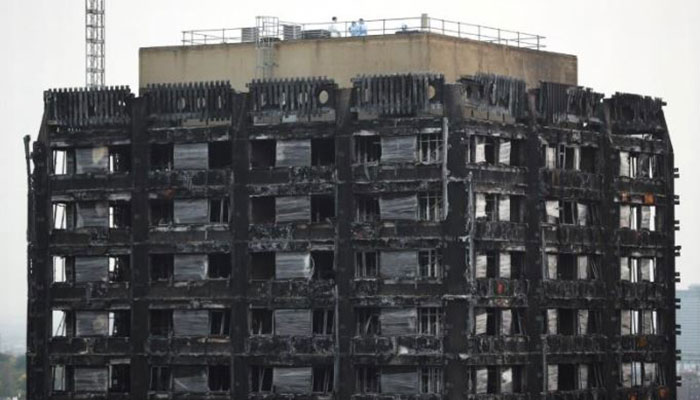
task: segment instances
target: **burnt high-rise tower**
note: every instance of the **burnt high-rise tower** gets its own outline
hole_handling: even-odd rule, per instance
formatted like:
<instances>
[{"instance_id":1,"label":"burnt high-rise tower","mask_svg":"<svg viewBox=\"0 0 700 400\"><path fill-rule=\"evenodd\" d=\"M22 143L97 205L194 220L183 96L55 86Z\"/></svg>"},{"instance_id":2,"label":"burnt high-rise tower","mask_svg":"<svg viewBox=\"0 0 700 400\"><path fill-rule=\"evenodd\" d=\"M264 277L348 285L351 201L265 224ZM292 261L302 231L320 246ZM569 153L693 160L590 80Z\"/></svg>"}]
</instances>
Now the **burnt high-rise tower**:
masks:
<instances>
[{"instance_id":1,"label":"burnt high-rise tower","mask_svg":"<svg viewBox=\"0 0 700 400\"><path fill-rule=\"evenodd\" d=\"M186 32L184 46L141 49L139 96L124 88L47 90L41 131L32 145L29 214L28 386L30 399L670 399L675 398L675 242L673 153L660 100L631 94L604 95L578 86L576 57L542 51L539 36L482 30L466 37L469 26L424 18L394 30L370 21L369 36L336 38L332 29L282 23L221 34Z\"/></svg>"}]
</instances>

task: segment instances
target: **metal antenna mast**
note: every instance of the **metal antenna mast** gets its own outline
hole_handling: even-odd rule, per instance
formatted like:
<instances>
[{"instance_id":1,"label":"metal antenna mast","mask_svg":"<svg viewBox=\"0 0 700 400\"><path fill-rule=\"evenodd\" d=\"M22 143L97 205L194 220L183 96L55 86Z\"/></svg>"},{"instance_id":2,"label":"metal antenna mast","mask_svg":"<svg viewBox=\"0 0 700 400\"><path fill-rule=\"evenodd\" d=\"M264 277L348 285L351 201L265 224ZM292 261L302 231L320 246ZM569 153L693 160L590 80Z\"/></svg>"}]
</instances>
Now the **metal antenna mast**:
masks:
<instances>
[{"instance_id":1,"label":"metal antenna mast","mask_svg":"<svg viewBox=\"0 0 700 400\"><path fill-rule=\"evenodd\" d=\"M85 28L86 50L86 86L92 88L100 88L105 86L105 0L85 0Z\"/></svg>"}]
</instances>

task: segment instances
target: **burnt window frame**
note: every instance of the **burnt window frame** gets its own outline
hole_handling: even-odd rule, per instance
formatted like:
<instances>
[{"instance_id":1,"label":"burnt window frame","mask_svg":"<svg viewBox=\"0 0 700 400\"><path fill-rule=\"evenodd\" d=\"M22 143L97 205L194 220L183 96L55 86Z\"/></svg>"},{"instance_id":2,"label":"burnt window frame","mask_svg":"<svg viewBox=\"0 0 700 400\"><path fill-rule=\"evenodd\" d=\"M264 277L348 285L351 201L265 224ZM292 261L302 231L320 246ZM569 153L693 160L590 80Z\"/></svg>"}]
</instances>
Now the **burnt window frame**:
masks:
<instances>
[{"instance_id":1,"label":"burnt window frame","mask_svg":"<svg viewBox=\"0 0 700 400\"><path fill-rule=\"evenodd\" d=\"M208 199L208 214L209 223L214 224L230 224L230 202L228 196L222 196L220 197L213 197Z\"/></svg>"},{"instance_id":2,"label":"burnt window frame","mask_svg":"<svg viewBox=\"0 0 700 400\"><path fill-rule=\"evenodd\" d=\"M378 251L370 250L372 251L359 251L355 252L355 270L354 279L375 279L379 277L380 265L380 257Z\"/></svg>"},{"instance_id":3,"label":"burnt window frame","mask_svg":"<svg viewBox=\"0 0 700 400\"><path fill-rule=\"evenodd\" d=\"M168 365L157 365L155 366L151 366L150 369L149 392L164 392L172 390L172 368Z\"/></svg>"},{"instance_id":4,"label":"burnt window frame","mask_svg":"<svg viewBox=\"0 0 700 400\"><path fill-rule=\"evenodd\" d=\"M249 336L273 336L275 331L274 322L274 310L264 308L254 307L249 309ZM262 323L255 324L258 319L262 321Z\"/></svg>"},{"instance_id":5,"label":"burnt window frame","mask_svg":"<svg viewBox=\"0 0 700 400\"><path fill-rule=\"evenodd\" d=\"M335 280L335 252L332 250L313 250L309 252L313 270L312 280ZM324 267L322 268L317 264L320 264Z\"/></svg>"},{"instance_id":6,"label":"burnt window frame","mask_svg":"<svg viewBox=\"0 0 700 400\"><path fill-rule=\"evenodd\" d=\"M173 280L174 276L174 253L151 253L149 256L149 278L151 283L156 282L169 282ZM156 273L155 267L160 264L157 262L162 262L161 265L165 265L162 273Z\"/></svg>"},{"instance_id":7,"label":"burnt window frame","mask_svg":"<svg viewBox=\"0 0 700 400\"><path fill-rule=\"evenodd\" d=\"M380 320L381 310L377 307L357 307L355 310L355 319L356 323L355 336L368 337L381 335L381 325Z\"/></svg>"},{"instance_id":8,"label":"burnt window frame","mask_svg":"<svg viewBox=\"0 0 700 400\"><path fill-rule=\"evenodd\" d=\"M207 386L210 392L219 393L230 392L231 388L231 370L230 365L221 364L207 365Z\"/></svg>"},{"instance_id":9,"label":"burnt window frame","mask_svg":"<svg viewBox=\"0 0 700 400\"><path fill-rule=\"evenodd\" d=\"M149 149L149 169L151 172L160 171L172 171L174 167L174 143L151 143Z\"/></svg>"},{"instance_id":10,"label":"burnt window frame","mask_svg":"<svg viewBox=\"0 0 700 400\"><path fill-rule=\"evenodd\" d=\"M207 273L207 279L213 280L224 279L230 279L232 272L232 266L231 253L222 252L207 253L207 260L208 264Z\"/></svg>"},{"instance_id":11,"label":"burnt window frame","mask_svg":"<svg viewBox=\"0 0 700 400\"><path fill-rule=\"evenodd\" d=\"M313 335L324 336L332 336L335 332L335 309L314 309L312 317L312 331Z\"/></svg>"},{"instance_id":12,"label":"burnt window frame","mask_svg":"<svg viewBox=\"0 0 700 400\"><path fill-rule=\"evenodd\" d=\"M312 388L311 392L319 394L332 394L334 390L334 365L326 365L324 366L316 366L312 367Z\"/></svg>"},{"instance_id":13,"label":"burnt window frame","mask_svg":"<svg viewBox=\"0 0 700 400\"><path fill-rule=\"evenodd\" d=\"M355 393L364 394L377 394L381 393L381 370L377 367L364 365L355 367Z\"/></svg>"},{"instance_id":14,"label":"burnt window frame","mask_svg":"<svg viewBox=\"0 0 700 400\"><path fill-rule=\"evenodd\" d=\"M131 154L131 145L112 145L108 147L108 172L111 174L127 174L131 172L132 165Z\"/></svg>"},{"instance_id":15,"label":"burnt window frame","mask_svg":"<svg viewBox=\"0 0 700 400\"><path fill-rule=\"evenodd\" d=\"M253 365L249 367L250 387L250 393L272 393L273 391L274 368L267 366Z\"/></svg>"},{"instance_id":16,"label":"burnt window frame","mask_svg":"<svg viewBox=\"0 0 700 400\"><path fill-rule=\"evenodd\" d=\"M381 210L379 196L375 195L355 195L355 217L354 221L360 223L377 222L381 220Z\"/></svg>"},{"instance_id":17,"label":"burnt window frame","mask_svg":"<svg viewBox=\"0 0 700 400\"><path fill-rule=\"evenodd\" d=\"M335 148L335 137L323 137L321 138L315 138L311 139L311 166L334 166L336 161ZM327 151L329 146L332 151Z\"/></svg>"},{"instance_id":18,"label":"burnt window frame","mask_svg":"<svg viewBox=\"0 0 700 400\"><path fill-rule=\"evenodd\" d=\"M152 227L158 227L171 226L175 224L174 213L174 200L170 199L149 199L149 225ZM161 210L156 211L158 207ZM157 217L158 221L154 221Z\"/></svg>"},{"instance_id":19,"label":"burnt window frame","mask_svg":"<svg viewBox=\"0 0 700 400\"><path fill-rule=\"evenodd\" d=\"M250 139L249 156L249 165L250 169L270 169L276 167L276 140L272 139Z\"/></svg>"},{"instance_id":20,"label":"burnt window frame","mask_svg":"<svg viewBox=\"0 0 700 400\"><path fill-rule=\"evenodd\" d=\"M149 336L156 337L168 337L172 336L173 332L173 309L149 309ZM154 325L155 319L161 320L159 322L165 321L163 325L158 327L157 330Z\"/></svg>"},{"instance_id":21,"label":"burnt window frame","mask_svg":"<svg viewBox=\"0 0 700 400\"><path fill-rule=\"evenodd\" d=\"M208 142L208 169L213 170L231 168L233 159L231 141L229 140L225 140L223 141L214 141Z\"/></svg>"},{"instance_id":22,"label":"burnt window frame","mask_svg":"<svg viewBox=\"0 0 700 400\"><path fill-rule=\"evenodd\" d=\"M332 224L335 220L337 215L336 208L336 200L334 194L312 194L310 197L310 205L311 223L318 224ZM321 210L318 210L320 206Z\"/></svg>"},{"instance_id":23,"label":"burnt window frame","mask_svg":"<svg viewBox=\"0 0 700 400\"><path fill-rule=\"evenodd\" d=\"M353 159L355 164L378 164L381 160L382 153L381 138L379 135L355 135L353 138L353 149L354 147Z\"/></svg>"},{"instance_id":24,"label":"burnt window frame","mask_svg":"<svg viewBox=\"0 0 700 400\"><path fill-rule=\"evenodd\" d=\"M249 277L250 281L269 281L275 279L276 271L276 259L275 252L271 251L266 251L264 252L252 252L249 256L249 264L250 268ZM264 263L264 267L257 266L259 263ZM265 273L259 275L257 274L261 271Z\"/></svg>"},{"instance_id":25,"label":"burnt window frame","mask_svg":"<svg viewBox=\"0 0 700 400\"><path fill-rule=\"evenodd\" d=\"M230 337L231 331L231 309L213 309L209 311L209 337Z\"/></svg>"}]
</instances>

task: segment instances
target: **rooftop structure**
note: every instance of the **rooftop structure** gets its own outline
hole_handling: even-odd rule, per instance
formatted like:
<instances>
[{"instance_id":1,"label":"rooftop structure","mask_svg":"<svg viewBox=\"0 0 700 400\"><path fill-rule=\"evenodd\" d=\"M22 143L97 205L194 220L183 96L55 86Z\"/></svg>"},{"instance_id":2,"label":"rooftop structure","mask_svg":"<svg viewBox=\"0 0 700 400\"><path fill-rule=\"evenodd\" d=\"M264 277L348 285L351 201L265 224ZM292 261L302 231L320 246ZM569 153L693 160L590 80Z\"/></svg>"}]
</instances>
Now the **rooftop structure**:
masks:
<instances>
[{"instance_id":1,"label":"rooftop structure","mask_svg":"<svg viewBox=\"0 0 700 400\"><path fill-rule=\"evenodd\" d=\"M140 49L139 85L143 88L150 84L228 80L236 91L246 91L246 84L254 79L263 77L261 73L263 65L267 65L267 78L287 78L321 76L332 79L342 88L352 87L351 79L360 74L382 74L428 72L443 74L448 83L454 83L464 76L485 73L515 77L524 80L528 87L538 87L540 80L577 86L577 60L575 56L543 51L541 36L434 19L424 16L420 18L367 21L368 36L348 36L345 22L336 23L341 37L330 36L329 23L307 24L296 24L277 22L277 28L269 28L274 33L263 42L261 35L255 35L257 27L206 31L185 31L182 46L153 47Z\"/></svg>"},{"instance_id":2,"label":"rooftop structure","mask_svg":"<svg viewBox=\"0 0 700 400\"><path fill-rule=\"evenodd\" d=\"M283 41L275 45L273 78L254 79L259 44L222 44L141 50L141 90L138 97L125 87L47 91L41 131L31 147L29 214L28 394L30 399L364 399L674 399L676 394L675 241L673 152L660 99L619 93L609 96L576 85L575 57L420 32L415 34ZM326 76L281 75L292 70L309 75L318 69ZM226 80L182 83L197 76ZM349 62L362 54L373 54L363 62ZM482 61L462 65L475 54ZM350 57L345 64L330 55ZM539 82L552 74L562 79Z\"/></svg>"}]
</instances>

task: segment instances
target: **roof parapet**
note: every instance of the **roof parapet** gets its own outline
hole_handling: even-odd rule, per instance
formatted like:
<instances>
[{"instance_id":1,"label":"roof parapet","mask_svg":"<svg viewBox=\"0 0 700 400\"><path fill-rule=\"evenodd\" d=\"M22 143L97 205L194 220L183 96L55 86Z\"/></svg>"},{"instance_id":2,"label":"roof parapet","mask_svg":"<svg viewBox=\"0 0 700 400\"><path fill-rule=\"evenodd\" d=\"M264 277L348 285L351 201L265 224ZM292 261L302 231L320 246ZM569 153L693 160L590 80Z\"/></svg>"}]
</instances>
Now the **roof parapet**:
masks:
<instances>
[{"instance_id":1,"label":"roof parapet","mask_svg":"<svg viewBox=\"0 0 700 400\"><path fill-rule=\"evenodd\" d=\"M357 112L360 119L370 119L385 116L417 116L421 114L442 115L445 80L443 74L425 73L410 73L406 74L378 75L362 75L352 79L353 85L353 111Z\"/></svg>"},{"instance_id":2,"label":"roof parapet","mask_svg":"<svg viewBox=\"0 0 700 400\"><path fill-rule=\"evenodd\" d=\"M184 120L193 119L204 122L215 121L226 121L232 118L232 97L235 92L228 81L213 81L211 82L204 82L169 84L156 84L148 85L144 91L143 96L147 99L149 118L153 120L176 122L180 122Z\"/></svg>"},{"instance_id":3,"label":"roof parapet","mask_svg":"<svg viewBox=\"0 0 700 400\"><path fill-rule=\"evenodd\" d=\"M100 126L123 126L129 124L131 119L127 109L127 101L133 97L130 88L126 86L114 86L102 88L79 88L57 89L48 90L44 92L44 102L48 126L74 128L80 128Z\"/></svg>"}]
</instances>

